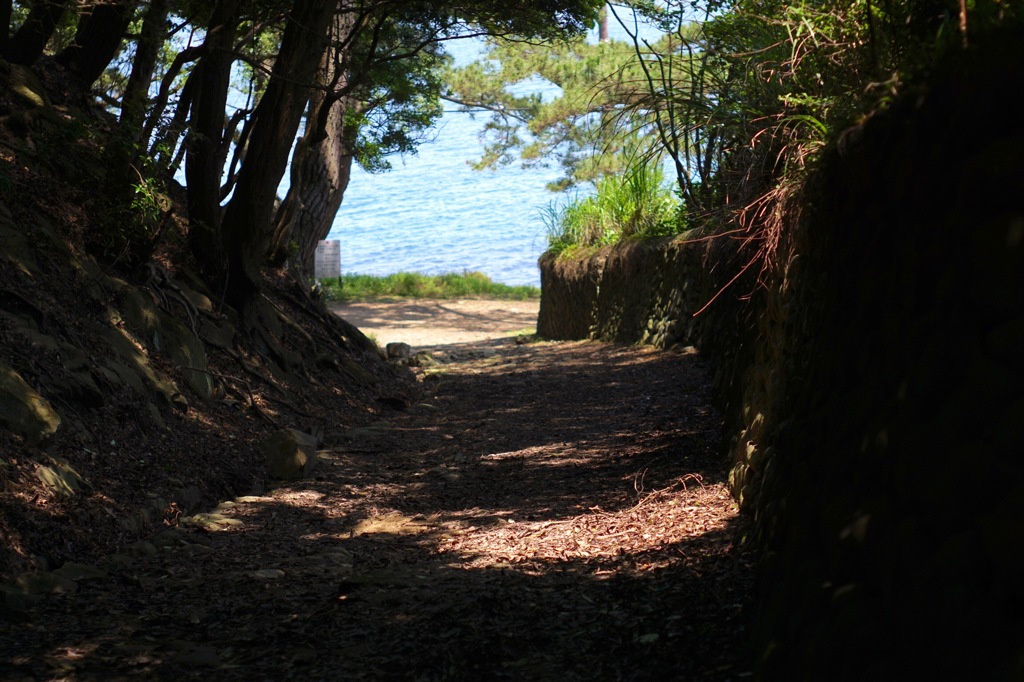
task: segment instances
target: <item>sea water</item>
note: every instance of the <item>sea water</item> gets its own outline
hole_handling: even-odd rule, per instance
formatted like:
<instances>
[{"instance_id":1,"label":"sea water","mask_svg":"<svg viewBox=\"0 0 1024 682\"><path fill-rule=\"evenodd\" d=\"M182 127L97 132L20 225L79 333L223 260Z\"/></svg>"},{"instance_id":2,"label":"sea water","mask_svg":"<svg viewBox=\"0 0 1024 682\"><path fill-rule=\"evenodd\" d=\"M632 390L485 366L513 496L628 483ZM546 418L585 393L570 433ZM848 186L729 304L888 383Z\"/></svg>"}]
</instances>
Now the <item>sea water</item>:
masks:
<instances>
[{"instance_id":1,"label":"sea water","mask_svg":"<svg viewBox=\"0 0 1024 682\"><path fill-rule=\"evenodd\" d=\"M512 285L539 284L538 257L547 246L547 230L541 214L560 197L545 187L562 176L554 162L547 168L523 168L520 163L489 170L475 170L470 166L483 156L484 144L480 136L490 114L470 113L450 104L413 155L391 158L392 170L371 175L354 165L350 182L328 238L340 240L342 272L379 275L408 270L432 274L479 270L498 282ZM481 53L480 41L456 41L451 48L457 64L469 62ZM557 96L558 88L545 81L527 87L549 97Z\"/></svg>"},{"instance_id":2,"label":"sea water","mask_svg":"<svg viewBox=\"0 0 1024 682\"><path fill-rule=\"evenodd\" d=\"M482 171L473 170L469 164L481 157L484 149L478 137L487 117L454 110L446 111L415 155L392 159L393 170L371 175L356 167L328 238L340 240L342 272L381 275L401 271L414 271L432 274L469 270L483 272L496 281L511 285L539 284L538 257L546 247L546 230L540 212L558 197L545 186L561 176L557 169L524 169L517 165Z\"/></svg>"},{"instance_id":3,"label":"sea water","mask_svg":"<svg viewBox=\"0 0 1024 682\"><path fill-rule=\"evenodd\" d=\"M490 114L462 112L452 104L428 134L428 139L414 155L391 159L393 170L371 176L356 166L328 238L341 242L341 268L343 273L383 275L401 271L414 271L431 274L469 270L483 272L499 283L540 285L537 259L547 246L547 228L541 216L555 202L563 204L572 197L588 193L588 187L569 191L569 196L548 191L547 184L563 177L554 158L547 168L523 168L519 163L484 171L473 170L469 164L480 159L484 149L480 134ZM459 67L483 55L483 42L478 40L454 40L446 47ZM560 95L560 89L546 81L537 80L517 86L517 90L538 92L544 98ZM610 29L613 40L629 38L614 21ZM641 27L642 33L656 36L650 27ZM589 38L596 42L596 31Z\"/></svg>"}]
</instances>

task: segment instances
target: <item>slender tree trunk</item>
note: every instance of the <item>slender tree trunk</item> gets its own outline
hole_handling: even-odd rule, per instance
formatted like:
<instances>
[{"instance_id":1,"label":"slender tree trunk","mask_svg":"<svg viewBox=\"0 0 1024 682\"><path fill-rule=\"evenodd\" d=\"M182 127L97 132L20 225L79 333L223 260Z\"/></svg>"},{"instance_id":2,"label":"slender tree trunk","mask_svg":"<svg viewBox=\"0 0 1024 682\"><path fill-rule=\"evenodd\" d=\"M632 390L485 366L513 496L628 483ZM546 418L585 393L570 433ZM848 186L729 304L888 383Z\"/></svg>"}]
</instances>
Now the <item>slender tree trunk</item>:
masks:
<instances>
[{"instance_id":1,"label":"slender tree trunk","mask_svg":"<svg viewBox=\"0 0 1024 682\"><path fill-rule=\"evenodd\" d=\"M268 86L254 113L256 118L249 141L247 153L239 172L234 194L226 208L221 226L221 245L228 260L228 281L226 289L228 302L239 310L247 327L255 322L248 313L259 291L260 268L264 264L273 229L272 218L277 188L286 168L291 145L295 138L323 54L336 4L333 0L297 0L289 17Z\"/></svg>"},{"instance_id":2,"label":"slender tree trunk","mask_svg":"<svg viewBox=\"0 0 1024 682\"><path fill-rule=\"evenodd\" d=\"M131 73L122 98L120 121L121 127L136 136L141 132L145 119L145 112L159 51L164 41L167 28L168 0L152 0L141 27Z\"/></svg>"},{"instance_id":3,"label":"slender tree trunk","mask_svg":"<svg viewBox=\"0 0 1024 682\"><path fill-rule=\"evenodd\" d=\"M4 54L10 39L10 24L13 12L13 0L0 0L0 54Z\"/></svg>"},{"instance_id":4,"label":"slender tree trunk","mask_svg":"<svg viewBox=\"0 0 1024 682\"><path fill-rule=\"evenodd\" d=\"M608 13L607 4L599 10L599 42L604 43L610 42L610 37Z\"/></svg>"},{"instance_id":5,"label":"slender tree trunk","mask_svg":"<svg viewBox=\"0 0 1024 682\"><path fill-rule=\"evenodd\" d=\"M194 82L191 104L190 130L186 140L187 150L185 169L189 223L189 245L194 256L208 274L220 267L219 248L216 236L220 218L220 187L221 169L217 163L224 127L224 114L230 82L230 71L235 58L231 52L239 21L238 10L241 0L221 0L214 8L204 44L205 53L190 75L186 87Z\"/></svg>"},{"instance_id":6,"label":"slender tree trunk","mask_svg":"<svg viewBox=\"0 0 1024 682\"><path fill-rule=\"evenodd\" d=\"M164 41L167 21L167 0L153 0L145 16L135 49L135 57L124 94L121 98L121 116L116 135L112 138L105 155L109 173L112 178L112 190L119 186L130 202L135 170L145 173L139 160L145 155L147 141L142 138L142 128L145 121L145 106L150 96L150 89L157 63L157 56Z\"/></svg>"},{"instance_id":7,"label":"slender tree trunk","mask_svg":"<svg viewBox=\"0 0 1024 682\"><path fill-rule=\"evenodd\" d=\"M179 142L186 129L191 107L194 92L199 79L194 80L188 78L181 89L172 118L165 126L161 126L157 137L151 141L150 154L154 159L157 167L167 169L168 177L172 177L176 172L181 160L178 156L182 156L184 152L176 155L175 151L179 148ZM142 140L150 140L153 136L150 124L157 115L158 111L162 112L166 104L161 105L158 101L154 106L146 125L142 133ZM180 147L183 151L187 146L181 143Z\"/></svg>"},{"instance_id":8,"label":"slender tree trunk","mask_svg":"<svg viewBox=\"0 0 1024 682\"><path fill-rule=\"evenodd\" d=\"M178 138L184 130L190 108L195 81L187 78L180 93L178 103L171 121L167 126L160 126L170 98L172 85L185 65L202 57L205 53L203 49L203 45L188 48L178 54L164 75L157 96L153 102L140 138L148 141L152 139L156 130L160 127L161 133L158 139L154 141L150 152L155 158L161 154L161 146L173 148L177 143Z\"/></svg>"},{"instance_id":9,"label":"slender tree trunk","mask_svg":"<svg viewBox=\"0 0 1024 682\"><path fill-rule=\"evenodd\" d=\"M234 143L234 147L231 160L227 166L226 173L227 176L221 188L221 196L222 200L227 199L230 194L234 189L237 178L239 165L244 161L246 148L254 119L250 116L247 117L237 138Z\"/></svg>"},{"instance_id":10,"label":"slender tree trunk","mask_svg":"<svg viewBox=\"0 0 1024 682\"><path fill-rule=\"evenodd\" d=\"M87 6L79 20L74 39L70 45L57 55L57 61L61 63L78 78L82 90L87 91L100 76L117 54L124 39L135 10L135 3L128 0L121 0L117 2L97 2Z\"/></svg>"},{"instance_id":11,"label":"slender tree trunk","mask_svg":"<svg viewBox=\"0 0 1024 682\"><path fill-rule=\"evenodd\" d=\"M36 0L32 5L26 20L6 44L3 56L9 62L25 65L31 65L41 56L48 42L65 10L68 0Z\"/></svg>"},{"instance_id":12,"label":"slender tree trunk","mask_svg":"<svg viewBox=\"0 0 1024 682\"><path fill-rule=\"evenodd\" d=\"M304 136L297 142L291 165L291 182L289 191L278 212L271 249L278 257L289 253L293 268L307 277L313 276L315 250L319 242L327 236L342 202L350 177L353 158L354 130L346 127L346 114L354 112L358 104L346 97L337 97L332 94L346 89L347 81L344 56L336 48L330 48L324 54L317 83L322 87L311 94ZM334 21L335 42L342 44L341 38L351 31L353 22L350 14L339 14Z\"/></svg>"}]
</instances>

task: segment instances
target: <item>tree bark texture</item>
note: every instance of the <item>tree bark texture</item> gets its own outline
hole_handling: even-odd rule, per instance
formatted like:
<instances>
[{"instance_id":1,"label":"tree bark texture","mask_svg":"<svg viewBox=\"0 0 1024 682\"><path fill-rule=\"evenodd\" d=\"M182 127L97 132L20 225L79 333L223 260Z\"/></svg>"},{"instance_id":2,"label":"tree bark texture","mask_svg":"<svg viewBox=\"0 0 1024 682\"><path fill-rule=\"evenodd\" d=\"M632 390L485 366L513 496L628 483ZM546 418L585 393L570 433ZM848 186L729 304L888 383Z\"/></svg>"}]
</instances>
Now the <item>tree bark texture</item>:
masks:
<instances>
[{"instance_id":1,"label":"tree bark texture","mask_svg":"<svg viewBox=\"0 0 1024 682\"><path fill-rule=\"evenodd\" d=\"M180 165L188 146L179 142L187 127L193 96L198 80L193 81L189 77L182 87L171 119L165 124L160 126L158 134L154 139L152 123L154 127L159 122L166 107L166 102L157 101L153 103L146 125L143 130L141 139L150 141L150 155L154 158L156 167L165 169L167 178L173 177Z\"/></svg>"},{"instance_id":2,"label":"tree bark texture","mask_svg":"<svg viewBox=\"0 0 1024 682\"><path fill-rule=\"evenodd\" d=\"M344 56L337 46L326 49L320 68L317 88L311 93L304 136L297 142L292 159L290 188L277 214L271 249L276 254L289 253L292 266L308 278L313 276L316 247L328 234L342 202L350 177L353 159L354 131L346 128L346 114L359 105L348 97L337 97L332 94L345 90L348 78ZM342 39L353 29L351 14L340 14L335 17L333 32L335 45L348 43Z\"/></svg>"},{"instance_id":3,"label":"tree bark texture","mask_svg":"<svg viewBox=\"0 0 1024 682\"><path fill-rule=\"evenodd\" d=\"M211 272L216 270L220 263L216 233L220 220L220 185L221 169L217 163L224 125L224 115L230 82L230 72L234 59L232 48L239 21L237 10L241 0L221 0L214 8L204 45L204 54L189 77L189 85L196 78L192 91L190 131L185 143L188 147L185 169L189 223L189 243L193 254L204 269Z\"/></svg>"},{"instance_id":4,"label":"tree bark texture","mask_svg":"<svg viewBox=\"0 0 1024 682\"><path fill-rule=\"evenodd\" d=\"M42 55L45 48L66 8L67 0L36 0L32 5L24 23L7 42L2 56L9 62L25 65L31 65Z\"/></svg>"},{"instance_id":5,"label":"tree bark texture","mask_svg":"<svg viewBox=\"0 0 1024 682\"><path fill-rule=\"evenodd\" d=\"M136 52L131 73L122 98L120 121L122 130L133 137L132 142L136 144L141 141L141 133L145 119L145 112L159 51L164 41L168 12L168 0L152 0L144 18L137 43Z\"/></svg>"},{"instance_id":6,"label":"tree bark texture","mask_svg":"<svg viewBox=\"0 0 1024 682\"><path fill-rule=\"evenodd\" d=\"M84 14L80 17L73 42L57 56L57 60L76 76L83 91L87 91L99 78L118 52L134 14L135 4L126 0L117 2L96 2L86 6Z\"/></svg>"},{"instance_id":7,"label":"tree bark texture","mask_svg":"<svg viewBox=\"0 0 1024 682\"><path fill-rule=\"evenodd\" d=\"M0 54L4 54L10 38L10 24L13 12L13 0L0 0Z\"/></svg>"},{"instance_id":8,"label":"tree bark texture","mask_svg":"<svg viewBox=\"0 0 1024 682\"><path fill-rule=\"evenodd\" d=\"M221 225L221 244L228 261L227 301L238 309L248 324L246 312L258 294L260 269L264 263L273 230L272 220L277 188L287 166L289 153L297 132L323 54L336 4L333 0L297 0L288 19L277 58L266 90L258 105L245 159L240 168L234 194L226 207Z\"/></svg>"},{"instance_id":9,"label":"tree bark texture","mask_svg":"<svg viewBox=\"0 0 1024 682\"><path fill-rule=\"evenodd\" d=\"M159 90L152 103L140 139L151 142L150 153L161 164L169 160L178 141L185 129L192 100L192 93L198 80L187 79L182 87L171 121L163 125L164 115L167 108L173 84L185 65L201 58L205 54L203 50L204 44L185 49L177 55L163 76ZM159 129L159 134L153 137Z\"/></svg>"}]
</instances>

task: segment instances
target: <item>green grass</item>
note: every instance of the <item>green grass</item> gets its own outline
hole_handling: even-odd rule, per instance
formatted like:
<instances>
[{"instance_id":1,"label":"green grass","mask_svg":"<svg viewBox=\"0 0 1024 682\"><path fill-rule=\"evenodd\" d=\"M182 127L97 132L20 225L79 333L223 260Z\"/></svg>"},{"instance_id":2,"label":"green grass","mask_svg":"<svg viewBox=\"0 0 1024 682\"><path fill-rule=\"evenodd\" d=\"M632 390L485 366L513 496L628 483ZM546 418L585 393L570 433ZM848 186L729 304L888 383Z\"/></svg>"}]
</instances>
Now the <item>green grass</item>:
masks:
<instances>
[{"instance_id":1,"label":"green grass","mask_svg":"<svg viewBox=\"0 0 1024 682\"><path fill-rule=\"evenodd\" d=\"M563 255L578 248L598 247L613 244L625 239L643 239L681 233L683 225L679 219L678 206L670 191L664 187L661 167L641 165L619 175L608 175L598 180L595 195L576 199L560 207L556 203L549 206L541 217L548 230L549 250Z\"/></svg>"},{"instance_id":2,"label":"green grass","mask_svg":"<svg viewBox=\"0 0 1024 682\"><path fill-rule=\"evenodd\" d=\"M369 300L392 297L425 298L482 298L524 300L539 298L541 289L531 286L510 286L494 282L483 273L466 271L461 273L450 273L439 275L427 275L409 272L400 272L385 276L377 276L352 274L333 279L321 280L320 285L328 299L338 301Z\"/></svg>"}]
</instances>

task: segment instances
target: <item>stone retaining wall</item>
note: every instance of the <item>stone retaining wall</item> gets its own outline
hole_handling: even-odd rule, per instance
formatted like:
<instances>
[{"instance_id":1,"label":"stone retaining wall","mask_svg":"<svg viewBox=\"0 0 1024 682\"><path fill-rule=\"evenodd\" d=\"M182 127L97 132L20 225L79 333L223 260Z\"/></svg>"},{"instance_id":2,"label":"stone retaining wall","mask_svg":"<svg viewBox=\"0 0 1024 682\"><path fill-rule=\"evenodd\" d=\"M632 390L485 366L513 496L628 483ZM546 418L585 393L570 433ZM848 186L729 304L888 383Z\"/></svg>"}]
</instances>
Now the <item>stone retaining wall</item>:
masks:
<instances>
[{"instance_id":1,"label":"stone retaining wall","mask_svg":"<svg viewBox=\"0 0 1024 682\"><path fill-rule=\"evenodd\" d=\"M790 223L773 280L745 303L730 299L695 320L686 316L719 280L691 247L669 242L604 251L577 265L542 258L542 333L632 342L693 343L716 360L727 419L733 490L747 511L761 555L753 637L762 680L1024 679L1024 582L1024 453L1019 442L1024 418L1024 207L1024 122L999 94L1024 89L1024 60L1020 33L986 40L970 57L934 70L938 78L843 137L843 144L825 155Z\"/></svg>"},{"instance_id":2,"label":"stone retaining wall","mask_svg":"<svg viewBox=\"0 0 1024 682\"><path fill-rule=\"evenodd\" d=\"M663 348L675 344L700 346L715 363L715 381L720 409L734 421L738 418L740 386L755 346L752 342L756 309L745 294L763 295L750 275L730 284L740 265L734 241L705 238L696 230L682 236L606 247L581 258L563 259L546 253L540 260L542 296L538 318L538 335L553 339L594 339L630 344L641 343Z\"/></svg>"},{"instance_id":3,"label":"stone retaining wall","mask_svg":"<svg viewBox=\"0 0 1024 682\"><path fill-rule=\"evenodd\" d=\"M548 254L541 259L542 297L538 321L538 333L546 338L561 339L595 338L626 343L645 343L661 347L680 342L692 343L695 339L696 323L692 316L707 300L710 283L687 277L686 272L699 272L707 250L707 243L688 244L682 237L642 243L633 242L603 249L582 260L561 260Z\"/></svg>"}]
</instances>

